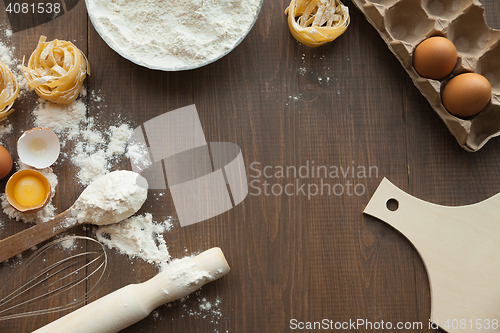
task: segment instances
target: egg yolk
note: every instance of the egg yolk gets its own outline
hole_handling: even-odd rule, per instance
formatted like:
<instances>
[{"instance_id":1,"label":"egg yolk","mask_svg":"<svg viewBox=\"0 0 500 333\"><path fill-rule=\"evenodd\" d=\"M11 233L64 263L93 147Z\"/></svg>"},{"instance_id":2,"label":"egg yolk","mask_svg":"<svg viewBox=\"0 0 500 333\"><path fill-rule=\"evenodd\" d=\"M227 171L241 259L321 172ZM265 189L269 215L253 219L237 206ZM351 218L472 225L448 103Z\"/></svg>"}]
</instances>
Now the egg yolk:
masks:
<instances>
[{"instance_id":1,"label":"egg yolk","mask_svg":"<svg viewBox=\"0 0 500 333\"><path fill-rule=\"evenodd\" d=\"M38 178L31 176L27 176L22 178L15 184L14 189L14 197L16 201L20 204L24 206L34 206L43 203L45 199L46 195L46 190L42 182Z\"/></svg>"}]
</instances>

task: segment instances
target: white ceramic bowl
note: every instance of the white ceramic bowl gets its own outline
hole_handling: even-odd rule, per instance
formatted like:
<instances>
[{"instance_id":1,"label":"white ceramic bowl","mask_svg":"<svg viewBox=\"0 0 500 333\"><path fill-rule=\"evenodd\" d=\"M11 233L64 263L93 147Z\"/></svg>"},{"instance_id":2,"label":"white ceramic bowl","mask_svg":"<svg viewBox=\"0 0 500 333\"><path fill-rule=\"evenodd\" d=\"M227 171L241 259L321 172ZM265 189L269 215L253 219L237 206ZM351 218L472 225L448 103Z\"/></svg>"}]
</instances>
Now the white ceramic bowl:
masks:
<instances>
[{"instance_id":1,"label":"white ceramic bowl","mask_svg":"<svg viewBox=\"0 0 500 333\"><path fill-rule=\"evenodd\" d=\"M179 67L157 66L146 63L132 54L128 54L119 48L117 44L104 35L101 29L101 24L97 20L93 12L93 8L90 4L90 0L85 0L86 5L89 17L94 27L101 37L108 45L111 48L123 57L136 64L142 66L155 70L170 71L178 71L189 70L199 68L212 63L220 59L229 53L244 40L253 27L258 17L264 0L260 0L255 14L253 20L243 35L236 41L232 47L217 55L210 59L200 63L183 67Z\"/></svg>"}]
</instances>

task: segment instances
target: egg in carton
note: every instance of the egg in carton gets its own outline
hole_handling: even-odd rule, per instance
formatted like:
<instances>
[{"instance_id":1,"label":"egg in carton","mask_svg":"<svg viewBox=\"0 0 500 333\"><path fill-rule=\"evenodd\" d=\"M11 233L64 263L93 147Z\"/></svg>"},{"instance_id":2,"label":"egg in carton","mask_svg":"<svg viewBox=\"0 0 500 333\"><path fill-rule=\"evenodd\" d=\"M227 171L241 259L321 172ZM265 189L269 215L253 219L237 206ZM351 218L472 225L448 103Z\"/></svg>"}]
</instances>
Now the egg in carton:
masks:
<instances>
[{"instance_id":1,"label":"egg in carton","mask_svg":"<svg viewBox=\"0 0 500 333\"><path fill-rule=\"evenodd\" d=\"M361 10L367 19L376 29L411 77L415 85L423 94L457 140L463 149L473 152L479 150L491 138L500 135L500 30L490 28L486 23L484 17L484 6L477 0L353 0L354 4ZM486 107L473 117L461 119L448 112L442 103L441 92L449 80L458 75L466 72L473 72L483 75L491 85L491 98ZM456 64L451 74L441 80L423 78L413 69L412 58L415 49L423 40L435 36L442 36L447 38L455 45L458 55Z\"/></svg>"}]
</instances>

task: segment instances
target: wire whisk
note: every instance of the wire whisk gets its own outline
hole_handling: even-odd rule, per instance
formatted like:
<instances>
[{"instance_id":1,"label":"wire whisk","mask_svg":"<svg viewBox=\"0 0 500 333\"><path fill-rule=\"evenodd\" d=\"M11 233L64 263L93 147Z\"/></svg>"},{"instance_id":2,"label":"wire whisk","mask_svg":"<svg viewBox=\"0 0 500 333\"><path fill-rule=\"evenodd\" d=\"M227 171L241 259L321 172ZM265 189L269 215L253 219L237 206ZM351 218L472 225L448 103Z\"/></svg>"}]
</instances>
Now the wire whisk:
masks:
<instances>
[{"instance_id":1,"label":"wire whisk","mask_svg":"<svg viewBox=\"0 0 500 333\"><path fill-rule=\"evenodd\" d=\"M108 264L108 253L104 246L92 238L81 236L67 236L55 240L45 245L33 253L13 274L7 282L0 289L0 321L45 314L71 309L83 304L98 293L109 275ZM51 251L63 251L69 252L65 258L50 264ZM91 242L97 244L97 250L85 250L90 247Z\"/></svg>"}]
</instances>

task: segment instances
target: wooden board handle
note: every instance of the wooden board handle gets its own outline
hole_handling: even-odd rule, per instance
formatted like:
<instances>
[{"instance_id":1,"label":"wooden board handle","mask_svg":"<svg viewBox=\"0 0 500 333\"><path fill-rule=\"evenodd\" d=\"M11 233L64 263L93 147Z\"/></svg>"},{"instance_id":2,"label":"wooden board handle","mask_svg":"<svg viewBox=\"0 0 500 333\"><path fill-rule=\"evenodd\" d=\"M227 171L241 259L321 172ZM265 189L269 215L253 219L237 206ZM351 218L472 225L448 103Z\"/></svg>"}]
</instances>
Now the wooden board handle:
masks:
<instances>
[{"instance_id":1,"label":"wooden board handle","mask_svg":"<svg viewBox=\"0 0 500 333\"><path fill-rule=\"evenodd\" d=\"M69 214L69 210L58 215L49 221L40 223L27 229L4 239L0 240L0 263L26 250L31 248L52 237L74 226L69 223L64 223Z\"/></svg>"},{"instance_id":2,"label":"wooden board handle","mask_svg":"<svg viewBox=\"0 0 500 333\"><path fill-rule=\"evenodd\" d=\"M229 272L230 268L220 248L212 248L195 257L174 261L162 272L144 283L128 285L81 308L61 318L56 321L37 330L32 333L115 333L137 322L146 317L157 307L164 304L184 297L198 289L207 283L216 280Z\"/></svg>"},{"instance_id":3,"label":"wooden board handle","mask_svg":"<svg viewBox=\"0 0 500 333\"><path fill-rule=\"evenodd\" d=\"M423 201L412 196L400 189L389 181L386 177L381 182L364 210L363 213L373 216L389 224L401 232L406 235L405 224L409 224L408 220L413 221L422 213L428 210L428 206L433 205Z\"/></svg>"}]
</instances>

